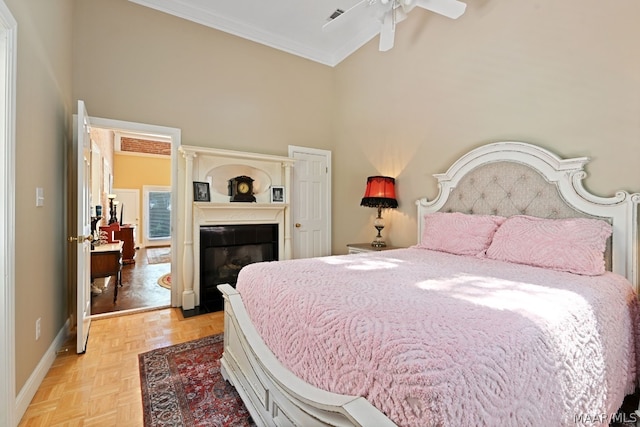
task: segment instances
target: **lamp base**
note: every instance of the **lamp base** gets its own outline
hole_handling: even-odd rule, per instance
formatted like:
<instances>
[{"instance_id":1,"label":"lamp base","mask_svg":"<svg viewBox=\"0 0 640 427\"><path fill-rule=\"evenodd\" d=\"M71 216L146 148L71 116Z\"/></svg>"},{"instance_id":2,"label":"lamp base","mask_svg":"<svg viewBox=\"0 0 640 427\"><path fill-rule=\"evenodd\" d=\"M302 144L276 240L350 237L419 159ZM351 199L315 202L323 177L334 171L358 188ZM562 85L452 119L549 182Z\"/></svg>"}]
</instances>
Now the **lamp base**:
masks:
<instances>
[{"instance_id":1,"label":"lamp base","mask_svg":"<svg viewBox=\"0 0 640 427\"><path fill-rule=\"evenodd\" d=\"M385 247L386 245L385 241L382 239L381 232L383 228L384 230L384 221L382 217L381 216L381 208L378 208L378 216L374 221L374 227L375 227L377 231L377 235L372 243L372 247Z\"/></svg>"},{"instance_id":2,"label":"lamp base","mask_svg":"<svg viewBox=\"0 0 640 427\"><path fill-rule=\"evenodd\" d=\"M385 247L387 246L385 241L380 240L374 240L371 244L372 247Z\"/></svg>"}]
</instances>

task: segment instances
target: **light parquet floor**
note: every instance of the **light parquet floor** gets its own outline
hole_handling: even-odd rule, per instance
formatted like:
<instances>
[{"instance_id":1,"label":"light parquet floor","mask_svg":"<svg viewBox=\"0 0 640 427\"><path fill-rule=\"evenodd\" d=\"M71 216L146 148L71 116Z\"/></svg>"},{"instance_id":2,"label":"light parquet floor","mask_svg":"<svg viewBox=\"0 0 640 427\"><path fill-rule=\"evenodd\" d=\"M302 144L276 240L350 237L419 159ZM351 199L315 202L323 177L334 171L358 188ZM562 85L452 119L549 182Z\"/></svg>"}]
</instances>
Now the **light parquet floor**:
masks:
<instances>
[{"instance_id":1,"label":"light parquet floor","mask_svg":"<svg viewBox=\"0 0 640 427\"><path fill-rule=\"evenodd\" d=\"M180 309L170 308L123 316L106 318L92 321L87 350L84 355L76 355L74 343L65 351L60 352L20 422L19 427L82 426L143 426L143 418L138 359L138 354L154 349L224 332L223 312L210 313L184 319Z\"/></svg>"}]
</instances>

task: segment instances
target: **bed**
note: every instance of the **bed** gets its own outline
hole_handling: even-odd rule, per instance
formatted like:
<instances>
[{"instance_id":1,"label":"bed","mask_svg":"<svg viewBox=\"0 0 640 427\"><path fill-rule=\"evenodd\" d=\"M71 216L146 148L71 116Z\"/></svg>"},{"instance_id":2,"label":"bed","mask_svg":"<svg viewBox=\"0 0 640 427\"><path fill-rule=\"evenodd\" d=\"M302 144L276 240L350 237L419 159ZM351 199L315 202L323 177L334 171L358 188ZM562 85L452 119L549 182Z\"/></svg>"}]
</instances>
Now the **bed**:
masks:
<instances>
[{"instance_id":1,"label":"bed","mask_svg":"<svg viewBox=\"0 0 640 427\"><path fill-rule=\"evenodd\" d=\"M582 185L588 158L561 159L546 149L520 142L498 142L474 149L457 160L445 174L436 174L440 192L434 200L421 199L417 202L418 244L410 248L359 254L252 264L242 269L236 288L220 284L225 301L225 339L221 373L237 390L258 425L415 426L440 425L609 425L626 394L633 393L637 385L638 347L637 208L639 195L619 191L611 199L591 195Z\"/></svg>"}]
</instances>

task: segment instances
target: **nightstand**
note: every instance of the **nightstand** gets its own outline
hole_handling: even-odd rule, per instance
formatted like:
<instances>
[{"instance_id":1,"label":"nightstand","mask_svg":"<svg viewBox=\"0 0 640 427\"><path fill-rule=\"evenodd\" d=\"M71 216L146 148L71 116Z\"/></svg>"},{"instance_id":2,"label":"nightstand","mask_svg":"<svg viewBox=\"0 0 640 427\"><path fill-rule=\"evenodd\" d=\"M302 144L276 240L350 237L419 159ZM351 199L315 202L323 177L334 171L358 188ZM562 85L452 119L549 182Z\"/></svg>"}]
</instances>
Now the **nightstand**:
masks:
<instances>
[{"instance_id":1,"label":"nightstand","mask_svg":"<svg viewBox=\"0 0 640 427\"><path fill-rule=\"evenodd\" d=\"M372 252L389 250L396 249L401 249L401 247L394 246L376 247L372 246L371 243L355 243L351 244L347 244L349 254L353 254L365 252Z\"/></svg>"}]
</instances>

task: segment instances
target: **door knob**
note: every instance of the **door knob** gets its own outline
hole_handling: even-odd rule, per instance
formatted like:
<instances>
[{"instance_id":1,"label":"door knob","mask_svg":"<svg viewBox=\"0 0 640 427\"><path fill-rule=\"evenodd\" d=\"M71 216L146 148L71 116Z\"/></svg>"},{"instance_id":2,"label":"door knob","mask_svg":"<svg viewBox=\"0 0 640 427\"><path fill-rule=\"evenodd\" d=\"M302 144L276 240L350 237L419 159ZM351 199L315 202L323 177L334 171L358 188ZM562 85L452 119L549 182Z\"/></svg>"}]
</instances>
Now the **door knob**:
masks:
<instances>
[{"instance_id":1,"label":"door knob","mask_svg":"<svg viewBox=\"0 0 640 427\"><path fill-rule=\"evenodd\" d=\"M92 242L94 239L93 235L92 234L85 236L77 236L79 237L71 236L67 239L71 243L75 241L79 243L82 243L86 241Z\"/></svg>"},{"instance_id":2,"label":"door knob","mask_svg":"<svg viewBox=\"0 0 640 427\"><path fill-rule=\"evenodd\" d=\"M300 223L296 223L295 226L296 228L300 228L301 226L301 224Z\"/></svg>"}]
</instances>

